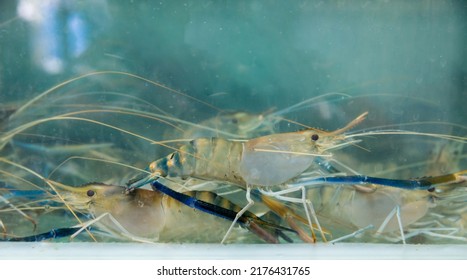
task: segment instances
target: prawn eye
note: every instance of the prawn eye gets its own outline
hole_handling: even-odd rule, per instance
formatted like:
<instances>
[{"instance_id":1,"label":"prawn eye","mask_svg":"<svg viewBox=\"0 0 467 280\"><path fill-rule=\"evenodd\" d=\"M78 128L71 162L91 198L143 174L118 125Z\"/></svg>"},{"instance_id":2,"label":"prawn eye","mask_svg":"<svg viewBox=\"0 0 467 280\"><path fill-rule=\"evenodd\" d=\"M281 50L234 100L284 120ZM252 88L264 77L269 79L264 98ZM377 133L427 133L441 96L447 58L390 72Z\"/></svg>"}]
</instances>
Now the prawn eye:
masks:
<instances>
[{"instance_id":1,"label":"prawn eye","mask_svg":"<svg viewBox=\"0 0 467 280\"><path fill-rule=\"evenodd\" d=\"M95 191L90 189L91 190L88 190L86 194L87 194L88 197L91 197L95 195Z\"/></svg>"},{"instance_id":2,"label":"prawn eye","mask_svg":"<svg viewBox=\"0 0 467 280\"><path fill-rule=\"evenodd\" d=\"M316 141L319 139L319 135L318 134L314 134L311 136L311 140Z\"/></svg>"}]
</instances>

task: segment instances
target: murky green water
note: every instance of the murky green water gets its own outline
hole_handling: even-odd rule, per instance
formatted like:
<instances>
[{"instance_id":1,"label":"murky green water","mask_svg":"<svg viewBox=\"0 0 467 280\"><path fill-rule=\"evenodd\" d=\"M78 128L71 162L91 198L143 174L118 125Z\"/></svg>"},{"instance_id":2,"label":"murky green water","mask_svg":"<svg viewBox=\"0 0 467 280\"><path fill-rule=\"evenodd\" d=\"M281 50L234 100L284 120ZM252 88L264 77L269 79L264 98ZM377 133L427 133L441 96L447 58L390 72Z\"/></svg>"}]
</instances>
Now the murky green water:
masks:
<instances>
[{"instance_id":1,"label":"murky green water","mask_svg":"<svg viewBox=\"0 0 467 280\"><path fill-rule=\"evenodd\" d=\"M9 161L20 164L28 170L3 161L1 178L8 185L15 184L27 189L49 188L41 177L76 186L91 182L103 182L122 185L153 160L163 157L186 142L171 140L195 138L204 135L228 138L250 138L271 133L296 131L308 126L328 130L340 128L364 112L369 112L368 118L352 131L406 130L455 136L456 140L430 136L394 135L363 137L359 143L332 153L336 163L347 172L401 179L445 174L467 169L465 155L467 76L467 7L463 1L197 1L54 1L10 0L0 3L0 155ZM405 218L417 220L404 228L412 243L436 243L465 242L466 213L462 204L465 194L461 192L448 204L436 204L438 200L425 194L415 198L405 193L389 194L392 205L372 197L371 203L383 203L387 214L397 205L419 213ZM338 237L363 227L368 221L329 212L329 205L322 206L322 219ZM383 238L372 235L348 241L401 242L396 224L394 231ZM437 226L443 229L444 239L416 232ZM16 218L3 216L4 232L10 232ZM244 196L229 197L238 204L245 204ZM56 222L40 222L40 228L45 230ZM235 113L250 113L243 120ZM28 204L21 198L21 207L27 208ZM11 209L11 205L3 204L1 209ZM263 207L255 211L263 215ZM383 214L377 222L383 223Z\"/></svg>"}]
</instances>

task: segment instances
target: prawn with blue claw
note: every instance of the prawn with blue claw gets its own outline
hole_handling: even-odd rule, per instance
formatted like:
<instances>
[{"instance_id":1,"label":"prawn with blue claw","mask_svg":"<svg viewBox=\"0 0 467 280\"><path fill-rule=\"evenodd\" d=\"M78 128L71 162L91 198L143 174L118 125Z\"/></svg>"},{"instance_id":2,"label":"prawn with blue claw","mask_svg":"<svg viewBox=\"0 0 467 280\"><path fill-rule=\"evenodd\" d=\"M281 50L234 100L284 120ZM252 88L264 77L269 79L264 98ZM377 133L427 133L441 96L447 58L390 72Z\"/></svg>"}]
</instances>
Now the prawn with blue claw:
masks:
<instances>
[{"instance_id":1,"label":"prawn with blue claw","mask_svg":"<svg viewBox=\"0 0 467 280\"><path fill-rule=\"evenodd\" d=\"M358 143L357 137L381 134L405 134L411 132L389 131L358 133L345 133L365 119L368 113L364 112L342 128L334 131L325 131L311 128L296 132L273 134L244 141L234 141L222 138L199 138L191 141L166 157L152 162L144 173L128 182L128 189L132 190L166 177L193 178L227 182L245 189L248 203L239 213L224 237L225 241L238 218L254 204L251 189L259 189L255 196L288 223L290 227L297 231L304 241L315 242L314 228L318 228L324 241L326 239L325 234L320 225L312 201L316 201L311 193L320 186L320 192L327 186L339 190L348 185L353 196L360 196L361 203L352 196L352 212L357 217L347 218L361 228L378 227L378 234L392 229L388 225L394 216L399 228L402 241L405 242L404 227L418 220L427 213L429 201L436 196L429 193L440 193L442 188L442 197L447 192L453 192L466 181L466 170L451 174L413 179L392 179L366 176L359 174L339 163L333 156L331 151ZM274 197L280 201L302 203L310 226L311 238L307 236L293 219L301 216L285 205L269 201L270 197ZM384 198L374 198L380 195L391 201L393 209L380 209L381 214L373 220L366 222L359 222L357 213L361 216L374 199L380 199L384 206ZM429 197L422 205L415 203L409 198L410 203L394 201L386 192L401 192L422 193ZM429 136L446 138L465 143L465 138L443 135L429 135ZM283 196L293 192L300 192L302 197L291 197ZM418 208L423 209L407 218L406 213ZM271 191L273 187L279 187L279 190ZM320 204L326 205L326 201L319 201ZM320 176L309 176L314 173ZM335 166L344 166L341 169ZM315 219L313 224L311 218Z\"/></svg>"}]
</instances>

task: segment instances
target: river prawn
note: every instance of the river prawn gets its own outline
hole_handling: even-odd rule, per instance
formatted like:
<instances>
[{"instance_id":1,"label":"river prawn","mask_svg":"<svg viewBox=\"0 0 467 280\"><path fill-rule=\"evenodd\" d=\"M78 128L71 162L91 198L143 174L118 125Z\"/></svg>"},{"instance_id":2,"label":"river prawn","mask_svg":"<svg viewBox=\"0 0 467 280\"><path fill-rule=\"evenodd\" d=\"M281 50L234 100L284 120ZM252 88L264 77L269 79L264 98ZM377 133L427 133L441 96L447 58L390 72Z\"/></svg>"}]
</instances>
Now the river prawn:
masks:
<instances>
[{"instance_id":1,"label":"river prawn","mask_svg":"<svg viewBox=\"0 0 467 280\"><path fill-rule=\"evenodd\" d=\"M188 123L182 126L183 132L178 138L187 139L210 138L223 138L228 137L238 139L247 139L256 138L265 135L270 135L276 132L276 126L281 122L286 122L289 124L295 124L301 127L307 127L302 124L296 122L285 118L284 115L301 110L313 108L318 108L327 102L331 102L336 99L340 99L349 96L345 94L332 92L307 99L291 106L278 110L270 109L265 112L258 114L245 111L221 111L215 116L202 121L198 123ZM165 137L169 139L175 137Z\"/></svg>"},{"instance_id":2,"label":"river prawn","mask_svg":"<svg viewBox=\"0 0 467 280\"><path fill-rule=\"evenodd\" d=\"M352 176L329 176L325 178L328 182L321 180L318 184L311 179L293 184L292 188L299 184L307 189L307 198L314 204L316 213L324 225L329 228L341 228L343 224L350 224L359 229L368 228L374 229L369 231L374 233L374 237L385 236L389 240L394 232L399 232L399 240L406 244L406 239L413 236L406 234L415 231L411 228L430 213L440 212L438 209L452 205L452 201L448 200L447 197L463 198L459 194L465 193L465 184L467 180L467 171L462 171L457 173L426 178L437 187L431 191L389 187L372 183L361 185L355 180L344 181L337 178L348 178Z\"/></svg>"},{"instance_id":3,"label":"river prawn","mask_svg":"<svg viewBox=\"0 0 467 280\"><path fill-rule=\"evenodd\" d=\"M272 186L284 183L294 178L307 169L313 162L313 158L317 156L329 156L325 151L336 147L338 142L344 140L339 134L359 123L366 117L367 113L364 113L351 122L345 127L332 132L328 132L309 129L301 131L269 135L245 141L233 141L221 138L201 138L193 140L187 145L183 146L166 157L151 163L148 168L149 175L145 173L129 182L128 189L134 189L142 186L159 177L171 176L188 177L195 177L203 179L211 179L225 181L244 186L248 185L261 186ZM353 142L344 143L348 145Z\"/></svg>"},{"instance_id":4,"label":"river prawn","mask_svg":"<svg viewBox=\"0 0 467 280\"><path fill-rule=\"evenodd\" d=\"M259 114L255 114L243 111L237 111L233 112L221 112L216 116L203 121L196 124L184 125L182 135L176 138L187 139L192 139L216 137L223 137L225 133L233 136L234 134L236 139L246 139L272 133L274 132L274 125L279 119L274 119L269 113ZM164 137L168 139L175 137Z\"/></svg>"},{"instance_id":5,"label":"river prawn","mask_svg":"<svg viewBox=\"0 0 467 280\"><path fill-rule=\"evenodd\" d=\"M344 127L332 132L321 131L313 129L308 129L298 132L275 134L252 139L245 142L233 141L221 138L202 138L193 140L187 145L182 146L178 151L150 164L148 169L149 175L145 173L129 182L127 189L131 190L142 186L160 177L170 176L191 177L229 182L246 188L247 192L246 196L248 203L239 214L248 209L254 203L250 196L251 187L267 187L280 185L295 178L312 165L314 156L327 156L326 150L336 147L344 139L340 134L363 121L368 113L363 113ZM291 215L291 211L282 206L277 210L284 219ZM312 232L313 227L307 211L307 216ZM297 230L296 225L288 224ZM268 206L268 199L263 199ZM232 228L226 233L227 237Z\"/></svg>"},{"instance_id":6,"label":"river prawn","mask_svg":"<svg viewBox=\"0 0 467 280\"><path fill-rule=\"evenodd\" d=\"M436 238L438 243L440 239L459 240L466 240L462 225L465 209L464 203L466 194L467 170L447 174L404 180L379 178L360 175L350 168L335 161L328 161L316 157L316 162L324 172L314 172L314 177L306 178L305 174L293 183L287 184L287 188L295 188L301 185L307 189L307 198L313 202L317 215L326 227L336 229L332 233L336 233L347 227L341 225L350 224L359 229L355 232L366 231L372 233L371 237L379 238L381 236L390 241L406 243L407 239L414 238L412 242L420 242L418 236L424 235L430 238ZM448 155L452 159L460 160L462 142L450 142L455 152L452 156L444 153L452 153L451 149L444 149L447 141L443 141L443 148L432 156L436 159L414 164L403 165L398 168L402 172L414 166L427 166L426 174L439 173L433 170L436 163L440 169L446 171L459 168L453 167L445 170L443 162ZM356 235L350 233L347 237L339 237L336 242ZM453 221L460 221L460 225L453 225ZM399 232L399 237L394 237L394 232ZM394 173L398 170L390 170ZM278 195L277 192L270 195Z\"/></svg>"},{"instance_id":7,"label":"river prawn","mask_svg":"<svg viewBox=\"0 0 467 280\"><path fill-rule=\"evenodd\" d=\"M221 224L223 219L232 220L240 208L228 200L210 192L204 191L195 191L182 193L172 192L177 195L173 198L157 190L138 189L130 193L125 193L123 187L98 183L91 183L78 187L67 186L56 182L50 182L55 186L64 200L76 213L80 213L83 217L90 216L90 220L68 229L60 228L26 237L10 237L3 240L8 241L36 241L51 238L65 237L70 234L72 238L92 225L97 225L101 232L115 236L122 236L131 240L143 242L168 241L176 241L183 242L187 240L207 242L215 242L215 233L212 226ZM291 241L282 231L294 232L293 230L267 222L248 211L241 218L240 225L253 233L266 242L273 243L278 243L278 235L290 243ZM14 196L22 197L26 196L39 198L42 196L49 197L49 204L56 199L45 193L39 194L35 192L19 191L10 188ZM192 210L178 201L190 201ZM203 233L207 228L210 235L206 237ZM199 222L193 224L193 220ZM202 213L206 211L209 215Z\"/></svg>"}]
</instances>

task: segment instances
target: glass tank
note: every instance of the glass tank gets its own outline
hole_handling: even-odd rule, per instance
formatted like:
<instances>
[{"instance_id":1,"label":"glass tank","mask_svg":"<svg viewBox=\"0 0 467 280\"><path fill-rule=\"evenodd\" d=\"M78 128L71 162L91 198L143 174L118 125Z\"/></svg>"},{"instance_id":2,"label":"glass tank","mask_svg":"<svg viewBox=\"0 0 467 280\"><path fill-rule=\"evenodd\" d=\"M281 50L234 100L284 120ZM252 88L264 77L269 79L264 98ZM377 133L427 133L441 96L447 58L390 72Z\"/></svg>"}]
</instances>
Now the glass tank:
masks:
<instances>
[{"instance_id":1,"label":"glass tank","mask_svg":"<svg viewBox=\"0 0 467 280\"><path fill-rule=\"evenodd\" d=\"M466 171L467 37L467 7L464 1L139 1L6 0L0 3L0 222L1 245L14 250L34 240L56 246L89 246L97 242L120 248L141 248L138 243L172 244L176 253L178 243L209 248L222 255L226 252L254 252L258 246L270 254L271 248L307 255L310 243L327 252L343 250L359 255L359 248L385 248L398 257L397 245L451 248L455 256L467 241ZM269 243L282 243L277 247L270 247Z\"/></svg>"}]
</instances>

